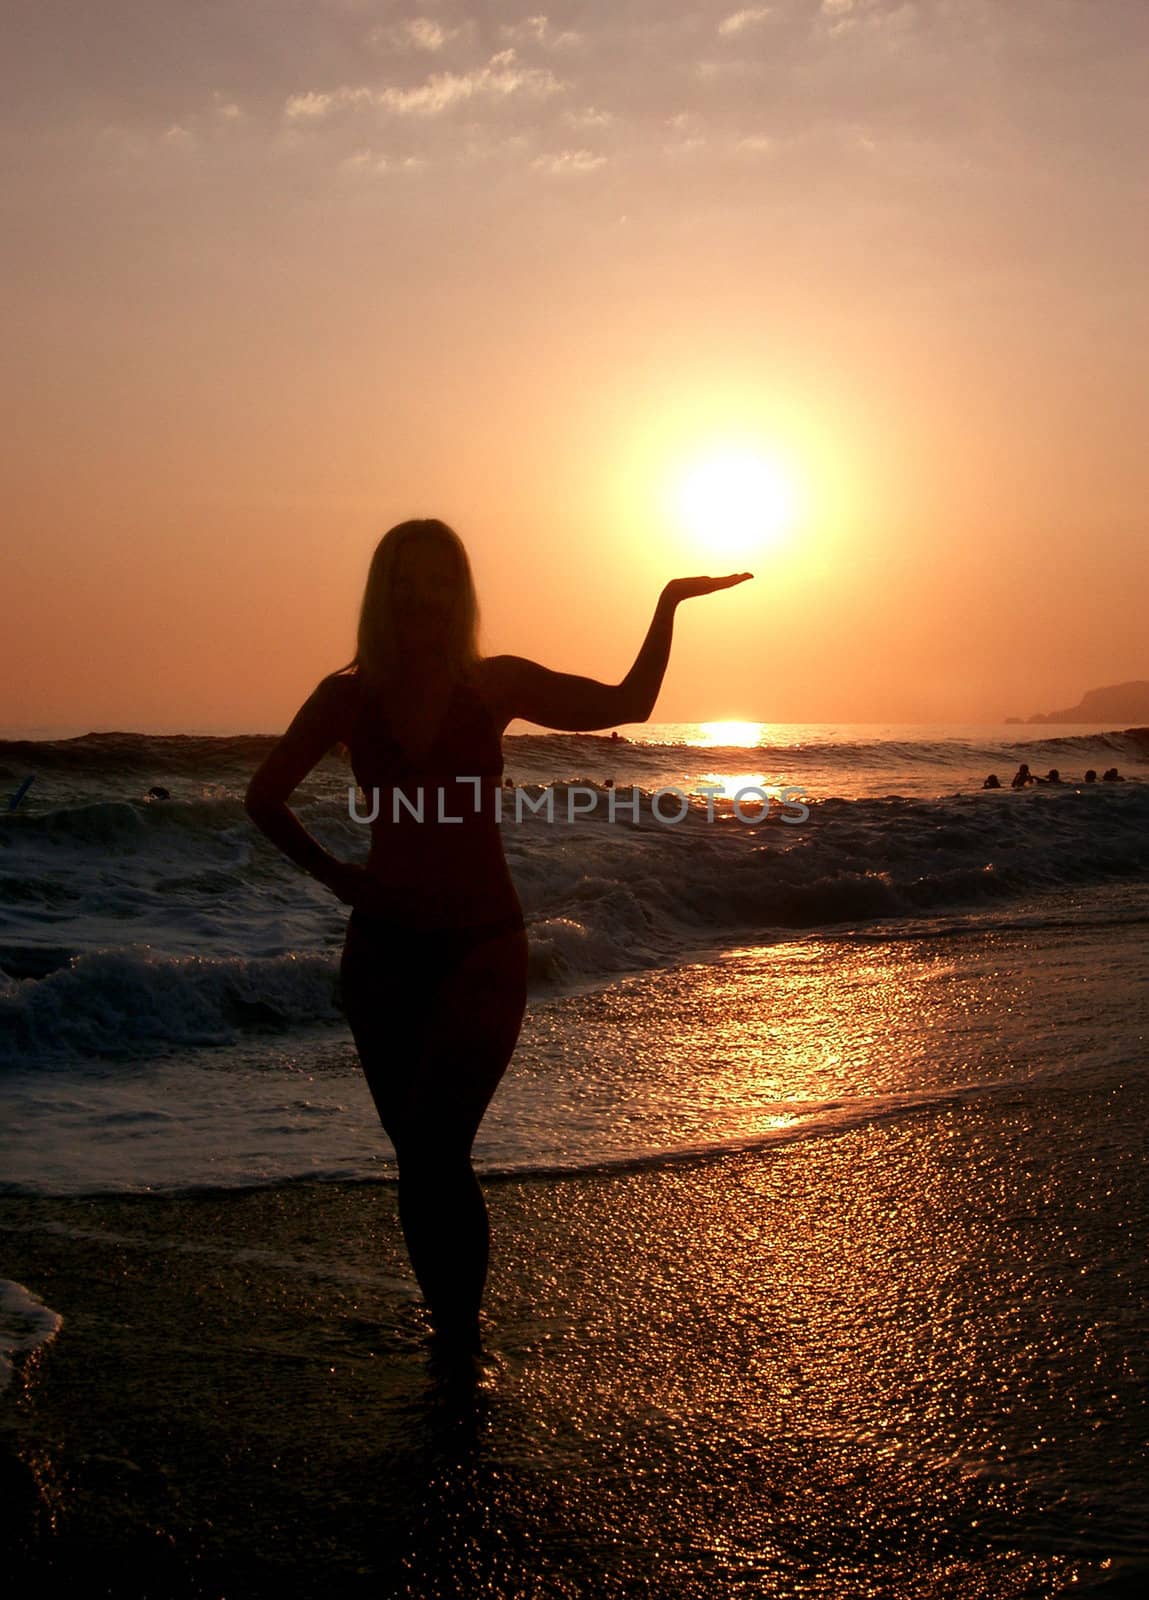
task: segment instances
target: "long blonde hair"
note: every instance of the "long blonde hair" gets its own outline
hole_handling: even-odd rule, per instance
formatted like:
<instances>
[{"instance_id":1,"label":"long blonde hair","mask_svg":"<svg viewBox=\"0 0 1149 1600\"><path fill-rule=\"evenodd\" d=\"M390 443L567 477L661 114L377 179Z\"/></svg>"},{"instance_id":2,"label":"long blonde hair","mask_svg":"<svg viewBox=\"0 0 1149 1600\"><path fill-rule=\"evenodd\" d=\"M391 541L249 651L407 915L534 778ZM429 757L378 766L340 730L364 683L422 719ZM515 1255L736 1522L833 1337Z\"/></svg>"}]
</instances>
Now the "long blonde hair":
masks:
<instances>
[{"instance_id":1,"label":"long blonde hair","mask_svg":"<svg viewBox=\"0 0 1149 1600\"><path fill-rule=\"evenodd\" d=\"M472 669L479 658L479 618L477 597L471 567L464 544L452 528L435 518L409 520L393 526L380 540L371 559L358 621L356 654L344 670L355 669L364 684L375 689L394 681L398 664L395 627L394 577L401 554L410 544L434 541L451 550L456 564L455 609L454 625L444 643L444 652L453 677L464 675Z\"/></svg>"}]
</instances>

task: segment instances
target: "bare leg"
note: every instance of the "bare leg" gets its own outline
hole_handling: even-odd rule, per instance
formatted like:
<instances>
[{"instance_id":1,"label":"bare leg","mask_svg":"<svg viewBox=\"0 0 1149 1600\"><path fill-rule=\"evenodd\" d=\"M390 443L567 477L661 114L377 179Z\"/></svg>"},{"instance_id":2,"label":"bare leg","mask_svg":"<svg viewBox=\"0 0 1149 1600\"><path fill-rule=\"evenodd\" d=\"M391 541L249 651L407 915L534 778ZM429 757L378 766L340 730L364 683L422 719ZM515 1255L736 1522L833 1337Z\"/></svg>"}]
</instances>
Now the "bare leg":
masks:
<instances>
[{"instance_id":1,"label":"bare leg","mask_svg":"<svg viewBox=\"0 0 1149 1600\"><path fill-rule=\"evenodd\" d=\"M480 1349L479 1311L489 1261L489 1223L485 1202L476 1176L466 1154L452 1160L437 1152L414 1153L407 1145L399 1157L399 1213L410 1258L437 1334L475 1353Z\"/></svg>"},{"instance_id":2,"label":"bare leg","mask_svg":"<svg viewBox=\"0 0 1149 1600\"><path fill-rule=\"evenodd\" d=\"M348 939L342 968L344 1005L383 1125L395 1146L399 1165L399 1211L410 1258L439 1336L466 1349L479 1350L479 1309L489 1258L489 1226L485 1202L469 1158L475 1133L511 1057L521 1025L526 993L526 935L516 930L483 941L462 958L445 956L437 966L434 952L450 949L428 936Z\"/></svg>"}]
</instances>

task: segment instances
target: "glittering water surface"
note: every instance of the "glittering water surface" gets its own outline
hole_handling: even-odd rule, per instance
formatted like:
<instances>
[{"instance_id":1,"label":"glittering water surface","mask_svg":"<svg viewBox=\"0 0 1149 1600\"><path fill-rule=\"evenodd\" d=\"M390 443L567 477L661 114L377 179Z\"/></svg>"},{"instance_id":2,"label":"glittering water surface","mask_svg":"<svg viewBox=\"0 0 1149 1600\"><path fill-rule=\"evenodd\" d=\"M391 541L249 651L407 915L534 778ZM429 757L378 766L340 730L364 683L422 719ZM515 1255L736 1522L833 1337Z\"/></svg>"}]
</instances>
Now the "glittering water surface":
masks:
<instances>
[{"instance_id":1,"label":"glittering water surface","mask_svg":"<svg viewBox=\"0 0 1149 1600\"><path fill-rule=\"evenodd\" d=\"M1084 1084L1111 1068L1144 1062L1149 930L1135 889L1045 900L1040 912L950 922L922 920L700 952L695 958L532 1000L520 1044L475 1144L476 1164L488 1173L581 1170L810 1137L935 1104L1066 1075ZM140 1060L29 1066L0 1075L0 1172L10 1192L73 1193L263 1184L301 1178L354 1179L393 1175L393 1162L345 1030L330 1027L291 1039L251 1037L240 1044Z\"/></svg>"},{"instance_id":2,"label":"glittering water surface","mask_svg":"<svg viewBox=\"0 0 1149 1600\"><path fill-rule=\"evenodd\" d=\"M75 794L16 818L1 841L7 901L0 923L0 1275L12 1281L10 1349L40 1376L23 1411L44 1481L89 1485L92 1461L142 1467L129 1495L113 1483L99 1517L128 1517L146 1501L149 1524L217 1553L235 1593L436 1596L884 1596L970 1600L1138 1592L1147 1573L1146 1200L1149 925L1146 784L1013 794L970 791L975 765L1006 750L971 741L795 740L770 754L821 773L828 788L803 829L692 816L682 828L529 825L506 841L531 924L532 996L521 1044L476 1142L496 1235L487 1306L495 1369L464 1415L428 1391L421 1314L395 1219L394 1169L338 1010L333 983L344 913L256 843L236 797L237 775L265 742L229 743L219 790L205 793L186 749L168 810L116 796L153 749L57 754ZM519 778L556 788L612 757L640 785L768 770L745 748L682 752L538 738L514 746ZM305 820L343 851L355 828L331 809L341 778L323 772L300 795ZM1139 760L1096 733L1042 749L1048 764Z\"/></svg>"},{"instance_id":3,"label":"glittering water surface","mask_svg":"<svg viewBox=\"0 0 1149 1600\"><path fill-rule=\"evenodd\" d=\"M142 1461L152 1523L209 1550L255 1594L374 1593L401 1596L713 1596L1027 1597L1134 1592L1149 1568L1146 1534L1146 1097L1143 1086L1111 1071L1087 1086L1053 1078L755 1152L595 1175L505 1180L488 1186L496 1248L486 1307L494 1363L476 1396L455 1400L429 1387L389 1187L300 1186L209 1198L6 1203L3 1243L45 1273L87 1271L89 1341L54 1346L32 1402L40 1436L71 1438L79 1422L52 1421L78 1385L106 1458ZM165 1462L160 1490L145 1470Z\"/></svg>"}]
</instances>

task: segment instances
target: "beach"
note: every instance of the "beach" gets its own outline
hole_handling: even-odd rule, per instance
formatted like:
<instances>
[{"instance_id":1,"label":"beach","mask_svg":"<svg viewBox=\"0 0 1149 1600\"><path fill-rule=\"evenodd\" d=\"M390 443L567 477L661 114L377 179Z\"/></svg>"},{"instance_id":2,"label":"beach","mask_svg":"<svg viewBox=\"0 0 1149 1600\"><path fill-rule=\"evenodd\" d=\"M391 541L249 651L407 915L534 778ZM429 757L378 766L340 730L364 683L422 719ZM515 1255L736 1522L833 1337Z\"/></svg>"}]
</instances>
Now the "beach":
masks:
<instances>
[{"instance_id":1,"label":"beach","mask_svg":"<svg viewBox=\"0 0 1149 1600\"><path fill-rule=\"evenodd\" d=\"M854 1595L995 1597L1128 1592L1145 1572L1145 1096L1140 1086L1115 1082L954 1105L772 1150L571 1179L501 1180L487 1184L496 1246L487 1301L488 1368L475 1394L428 1374L421 1313L403 1260L390 1185L307 1185L213 1196L3 1201L0 1220L9 1273L36 1288L66 1319L55 1342L23 1366L3 1434L25 1579L58 1575L78 1595Z\"/></svg>"},{"instance_id":2,"label":"beach","mask_svg":"<svg viewBox=\"0 0 1149 1600\"><path fill-rule=\"evenodd\" d=\"M345 911L260 842L238 801L259 742L95 735L42 748L40 782L0 835L7 899L0 913L0 1352L11 1364L0 1420L9 1573L21 1595L54 1576L73 1594L144 1600L328 1596L927 1597L968 1600L1138 1593L1149 1568L1145 1312L1148 795L1138 740L1113 732L1030 746L1069 770L1121 750L1131 782L996 794L974 788L975 764L1004 764L1005 743L822 734L767 748L703 748L669 726L621 749L587 736L507 738L508 763L535 800L600 783L607 763L642 799L641 818L505 821L506 850L528 918L531 994L518 1049L474 1146L494 1230L479 1373L440 1368L397 1224L395 1171L342 1018L336 978ZM823 779L802 825L706 811L702 783L790 781L804 762ZM341 767L325 763L297 798L306 824L346 856L359 844ZM649 819L655 793L676 778L692 797L681 827ZM157 806L135 792L158 777L171 797Z\"/></svg>"}]
</instances>

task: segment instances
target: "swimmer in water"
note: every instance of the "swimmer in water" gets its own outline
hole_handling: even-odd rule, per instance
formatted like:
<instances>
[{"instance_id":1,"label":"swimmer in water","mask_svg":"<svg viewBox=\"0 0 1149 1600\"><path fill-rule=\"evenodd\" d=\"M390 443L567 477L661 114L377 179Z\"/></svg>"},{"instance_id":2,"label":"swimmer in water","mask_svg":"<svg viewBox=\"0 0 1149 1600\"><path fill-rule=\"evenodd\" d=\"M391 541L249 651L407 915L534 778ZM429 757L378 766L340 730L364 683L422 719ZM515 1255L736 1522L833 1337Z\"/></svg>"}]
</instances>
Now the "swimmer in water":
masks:
<instances>
[{"instance_id":1,"label":"swimmer in water","mask_svg":"<svg viewBox=\"0 0 1149 1600\"><path fill-rule=\"evenodd\" d=\"M590 731L650 718L666 669L678 604L743 582L752 574L674 579L663 588L644 642L627 676L616 685L557 671L515 655L482 656L478 647L476 598L469 560L460 538L440 520L402 522L383 536L370 563L353 660L321 681L249 782L245 803L249 816L274 844L351 908L340 967L343 1004L370 1092L397 1157L399 1214L408 1252L430 1314L436 1350L453 1363L481 1354L480 1308L489 1257L489 1217L471 1162L472 1143L516 1045L526 1002L527 940L520 902L505 859L495 805L503 780L502 733L515 717L559 731ZM369 798L378 791L368 861L362 866L333 857L305 828L286 802L304 777L337 744L347 750L357 782ZM430 796L423 820L399 804L397 790L413 801L422 789Z\"/></svg>"}]
</instances>

